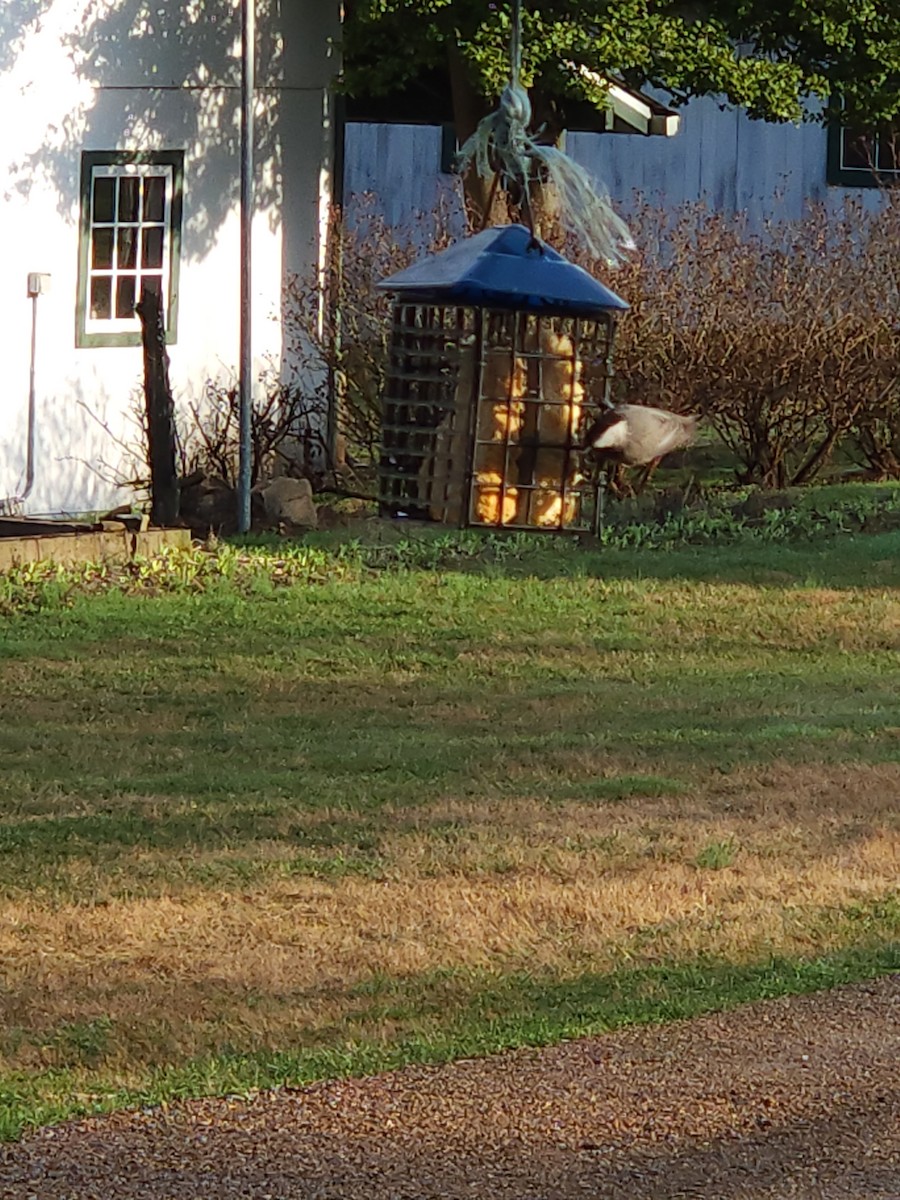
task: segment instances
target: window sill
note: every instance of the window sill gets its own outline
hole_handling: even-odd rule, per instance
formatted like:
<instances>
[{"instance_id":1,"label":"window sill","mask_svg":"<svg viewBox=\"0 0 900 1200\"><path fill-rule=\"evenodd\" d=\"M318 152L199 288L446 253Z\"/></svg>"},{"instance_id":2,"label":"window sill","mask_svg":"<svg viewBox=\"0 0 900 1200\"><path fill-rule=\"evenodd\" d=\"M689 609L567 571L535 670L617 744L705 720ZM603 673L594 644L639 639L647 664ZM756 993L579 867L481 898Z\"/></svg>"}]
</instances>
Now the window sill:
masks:
<instances>
[{"instance_id":1,"label":"window sill","mask_svg":"<svg viewBox=\"0 0 900 1200\"><path fill-rule=\"evenodd\" d=\"M76 333L75 348L130 347L142 346L141 332L128 332L108 333L94 332L88 333L78 329ZM166 345L177 345L177 337L174 331L167 331L165 339Z\"/></svg>"}]
</instances>

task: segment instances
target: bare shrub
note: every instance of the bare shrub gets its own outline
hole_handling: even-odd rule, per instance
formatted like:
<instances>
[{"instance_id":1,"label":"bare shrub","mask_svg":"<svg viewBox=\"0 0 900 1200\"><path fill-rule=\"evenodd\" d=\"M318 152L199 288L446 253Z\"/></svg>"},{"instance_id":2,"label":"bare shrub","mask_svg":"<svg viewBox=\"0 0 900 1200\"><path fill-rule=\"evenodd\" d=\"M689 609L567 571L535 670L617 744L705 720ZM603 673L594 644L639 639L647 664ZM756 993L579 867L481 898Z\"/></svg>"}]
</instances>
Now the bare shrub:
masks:
<instances>
[{"instance_id":1,"label":"bare shrub","mask_svg":"<svg viewBox=\"0 0 900 1200\"><path fill-rule=\"evenodd\" d=\"M356 206L353 227L344 224L338 212L333 219L329 257L323 279L294 277L288 284L284 308L286 355L297 377L328 377L335 397L334 425L338 447L338 466L346 460L365 474L377 461L381 432L381 403L387 366L391 301L375 287L380 280L408 266L424 251L441 251L451 243L451 213L443 208L420 218L418 226L400 233L389 226L371 199Z\"/></svg>"},{"instance_id":2,"label":"bare shrub","mask_svg":"<svg viewBox=\"0 0 900 1200\"><path fill-rule=\"evenodd\" d=\"M336 471L348 461L365 475L377 460L381 421L381 402L387 358L390 300L374 288L380 279L411 264L423 247L437 251L450 243L449 212L436 211L400 240L370 202L356 206L354 228L345 227L338 212L333 216L325 269L289 279L283 299L283 365L272 364L258 381L251 416L251 485L256 485L274 471L306 475L318 487L334 486ZM187 475L200 471L236 487L239 457L239 392L236 380L208 380L201 400L180 408L182 474ZM335 411L328 413L334 395Z\"/></svg>"},{"instance_id":3,"label":"bare shrub","mask_svg":"<svg viewBox=\"0 0 900 1200\"><path fill-rule=\"evenodd\" d=\"M900 196L886 195L878 212L851 201L837 214L816 207L800 222L769 223L760 233L751 233L742 217L724 216L695 203L669 213L644 205L631 223L640 252L615 273L585 259L571 246L559 247L608 282L633 308L621 322L616 346L617 398L703 414L738 460L740 480L776 488L808 482L828 463L837 445L850 436L873 473L895 475L900 451L900 399L891 382L900 376L899 265L891 247L900 244ZM451 242L445 213L422 219L429 232L407 230L402 242L373 208L351 231L336 224L324 321L316 288L294 281L288 312L290 342L299 361L311 355L334 377L339 398L337 425L352 460L371 465L377 458L389 322L389 300L373 289L377 280L409 264L423 245L437 251Z\"/></svg>"},{"instance_id":4,"label":"bare shrub","mask_svg":"<svg viewBox=\"0 0 900 1200\"><path fill-rule=\"evenodd\" d=\"M617 399L703 414L738 460L740 481L778 488L810 481L827 464L838 444L847 444L873 475L900 476L900 259L900 193L885 194L878 212L849 201L838 214L815 208L800 222L773 223L753 234L742 218L722 215L692 203L670 214L644 205L630 222L640 251L614 274L565 246L559 246L629 301L632 310L620 322L616 345ZM374 287L381 279L409 265L424 249L438 251L453 241L451 214L440 209L400 232L392 230L371 200L355 206L352 227L334 215L329 257L320 273L288 282L283 309L288 380L283 369L268 373L252 417L253 482L260 480L281 445L294 442L293 460L319 486L335 485L371 491L381 438L381 411L390 325L390 299ZM191 409L183 426L185 470L197 465L233 483L237 460L237 391L233 385L209 384L205 403Z\"/></svg>"},{"instance_id":5,"label":"bare shrub","mask_svg":"<svg viewBox=\"0 0 900 1200\"><path fill-rule=\"evenodd\" d=\"M895 187L885 191L884 207L880 219L870 221L866 227L862 258L866 269L861 284L880 332L880 343L883 360L880 364L885 384L861 406L855 421L852 440L855 455L875 478L900 478L900 253L900 191Z\"/></svg>"},{"instance_id":6,"label":"bare shrub","mask_svg":"<svg viewBox=\"0 0 900 1200\"><path fill-rule=\"evenodd\" d=\"M857 418L853 441L853 457L876 479L900 479L900 377L887 385L874 404L867 404Z\"/></svg>"},{"instance_id":7,"label":"bare shrub","mask_svg":"<svg viewBox=\"0 0 900 1200\"><path fill-rule=\"evenodd\" d=\"M896 195L886 197L880 212L870 212L850 201L838 215L814 208L802 222L768 224L760 234L750 234L742 219L711 213L701 205L687 205L670 217L644 206L632 224L640 252L608 281L632 305L632 312L621 321L616 353L619 398L704 414L739 460L741 481L777 487L808 482L828 461L837 444L853 431L874 452L898 436L896 399L886 412L887 387L900 373L900 328L897 321L898 269L889 248L900 243L900 204ZM888 470L890 457L881 454L881 474Z\"/></svg>"},{"instance_id":8,"label":"bare shrub","mask_svg":"<svg viewBox=\"0 0 900 1200\"><path fill-rule=\"evenodd\" d=\"M287 444L299 447L284 468L286 474L295 461L301 473L306 473L307 464L302 450L325 442L325 435L320 422L314 419L319 405L300 388L280 381L276 369L264 372L251 409L251 487L271 475L276 459ZM188 404L181 414L182 440L182 474L189 475L198 470L221 479L233 487L237 486L239 465L240 397L237 382L207 381L202 401Z\"/></svg>"}]
</instances>

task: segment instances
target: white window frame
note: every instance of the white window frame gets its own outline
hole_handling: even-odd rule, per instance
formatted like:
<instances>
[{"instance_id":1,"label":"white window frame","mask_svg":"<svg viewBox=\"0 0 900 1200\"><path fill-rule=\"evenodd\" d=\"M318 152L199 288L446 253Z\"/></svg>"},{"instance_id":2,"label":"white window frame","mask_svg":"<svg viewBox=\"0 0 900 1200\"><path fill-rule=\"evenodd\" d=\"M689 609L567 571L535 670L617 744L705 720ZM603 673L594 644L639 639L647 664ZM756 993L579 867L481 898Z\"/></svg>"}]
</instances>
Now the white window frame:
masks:
<instances>
[{"instance_id":1,"label":"white window frame","mask_svg":"<svg viewBox=\"0 0 900 1200\"><path fill-rule=\"evenodd\" d=\"M158 154L138 154L87 152L82 159L82 202L76 342L80 346L140 345L140 320L135 312L127 317L116 317L117 282L125 276L135 279L135 304L140 300L142 277L160 277L160 295L162 299L167 342L175 342L177 307L177 279L181 216L182 154L178 152L162 152ZM119 180L158 178L164 179L163 220L144 220L144 187L139 187L137 221L120 221L118 208ZM101 179L116 179L112 217L110 221L95 221L93 207L95 182ZM162 229L162 266L143 269L143 230ZM95 318L91 311L92 286L96 278L110 278L111 316ZM112 260L110 266L94 267L94 243L97 230L112 230ZM136 259L134 268L122 267L118 264L119 232L126 229L135 230Z\"/></svg>"}]
</instances>

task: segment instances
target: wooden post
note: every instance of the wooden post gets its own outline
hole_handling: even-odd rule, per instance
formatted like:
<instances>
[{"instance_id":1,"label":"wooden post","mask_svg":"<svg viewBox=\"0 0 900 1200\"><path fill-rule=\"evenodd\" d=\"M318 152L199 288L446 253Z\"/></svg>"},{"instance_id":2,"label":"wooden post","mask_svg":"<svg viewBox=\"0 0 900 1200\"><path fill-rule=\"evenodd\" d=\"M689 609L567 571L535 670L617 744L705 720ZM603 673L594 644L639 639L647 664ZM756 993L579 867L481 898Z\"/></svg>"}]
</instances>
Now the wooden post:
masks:
<instances>
[{"instance_id":1,"label":"wooden post","mask_svg":"<svg viewBox=\"0 0 900 1200\"><path fill-rule=\"evenodd\" d=\"M169 360L166 349L162 302L158 292L144 287L136 311L141 321L144 369L144 388L151 487L151 523L161 527L172 526L178 522L180 501L176 459L176 433L174 407L168 373Z\"/></svg>"}]
</instances>

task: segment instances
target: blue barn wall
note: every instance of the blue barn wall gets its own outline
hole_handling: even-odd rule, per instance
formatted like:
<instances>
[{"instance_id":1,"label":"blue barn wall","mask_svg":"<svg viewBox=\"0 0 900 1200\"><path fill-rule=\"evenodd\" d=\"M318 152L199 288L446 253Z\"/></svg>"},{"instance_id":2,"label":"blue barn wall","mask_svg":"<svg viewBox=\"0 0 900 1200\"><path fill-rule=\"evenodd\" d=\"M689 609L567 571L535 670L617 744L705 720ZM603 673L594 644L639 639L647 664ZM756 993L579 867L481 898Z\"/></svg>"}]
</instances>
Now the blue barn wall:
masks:
<instances>
[{"instance_id":1,"label":"blue barn wall","mask_svg":"<svg viewBox=\"0 0 900 1200\"><path fill-rule=\"evenodd\" d=\"M823 203L828 211L836 212L850 194L867 206L880 203L876 189L832 186L826 182L827 131L819 124L777 125L751 120L740 110L722 109L715 98L702 98L683 108L680 132L671 138L583 133L568 133L566 151L606 186L620 210L626 214L640 195L652 204L671 209L689 201L704 200L711 208L724 213L745 213L750 228L758 229L769 219L798 219L809 205ZM407 229L415 239L416 214L430 213L437 203L447 204L453 226L463 227L458 179L440 172L441 130L438 126L352 123L346 126L343 198L346 212L353 221L366 195L365 205L380 212L395 229Z\"/></svg>"}]
</instances>

